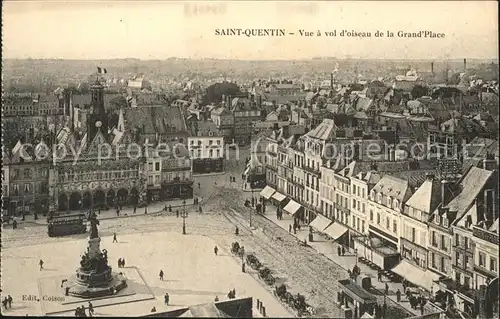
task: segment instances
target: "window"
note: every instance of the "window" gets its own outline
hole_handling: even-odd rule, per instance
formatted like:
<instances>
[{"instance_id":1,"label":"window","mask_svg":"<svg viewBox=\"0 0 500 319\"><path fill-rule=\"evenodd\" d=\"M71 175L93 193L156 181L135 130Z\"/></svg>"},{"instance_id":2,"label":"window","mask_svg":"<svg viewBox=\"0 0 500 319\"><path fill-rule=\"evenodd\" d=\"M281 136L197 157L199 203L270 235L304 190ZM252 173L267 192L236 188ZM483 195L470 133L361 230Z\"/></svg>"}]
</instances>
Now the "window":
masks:
<instances>
[{"instance_id":1,"label":"window","mask_svg":"<svg viewBox=\"0 0 500 319\"><path fill-rule=\"evenodd\" d=\"M19 186L18 184L14 184L13 187L14 191L14 195L17 196L19 195Z\"/></svg>"},{"instance_id":2,"label":"window","mask_svg":"<svg viewBox=\"0 0 500 319\"><path fill-rule=\"evenodd\" d=\"M362 203L362 212L365 213L365 203Z\"/></svg>"},{"instance_id":3,"label":"window","mask_svg":"<svg viewBox=\"0 0 500 319\"><path fill-rule=\"evenodd\" d=\"M443 217L443 225L444 227L448 227L448 219L445 217Z\"/></svg>"},{"instance_id":4,"label":"window","mask_svg":"<svg viewBox=\"0 0 500 319\"><path fill-rule=\"evenodd\" d=\"M441 249L447 251L447 247L445 237L445 235L441 235Z\"/></svg>"},{"instance_id":5,"label":"window","mask_svg":"<svg viewBox=\"0 0 500 319\"><path fill-rule=\"evenodd\" d=\"M435 254L433 253L431 253L431 266L432 268L437 269L436 265Z\"/></svg>"},{"instance_id":6,"label":"window","mask_svg":"<svg viewBox=\"0 0 500 319\"><path fill-rule=\"evenodd\" d=\"M397 230L397 221L395 218L393 221L393 232L395 232L396 234Z\"/></svg>"},{"instance_id":7,"label":"window","mask_svg":"<svg viewBox=\"0 0 500 319\"><path fill-rule=\"evenodd\" d=\"M355 194L356 194L356 185L353 185L352 189L352 193Z\"/></svg>"},{"instance_id":8,"label":"window","mask_svg":"<svg viewBox=\"0 0 500 319\"><path fill-rule=\"evenodd\" d=\"M465 248L470 248L469 246L470 244L469 239L468 237L464 237L464 244Z\"/></svg>"},{"instance_id":9,"label":"window","mask_svg":"<svg viewBox=\"0 0 500 319\"><path fill-rule=\"evenodd\" d=\"M24 185L24 192L25 194L29 194L31 191L31 184L27 183L25 184Z\"/></svg>"},{"instance_id":10,"label":"window","mask_svg":"<svg viewBox=\"0 0 500 319\"><path fill-rule=\"evenodd\" d=\"M392 198L391 197L387 197L387 205L388 207L392 207Z\"/></svg>"},{"instance_id":11,"label":"window","mask_svg":"<svg viewBox=\"0 0 500 319\"><path fill-rule=\"evenodd\" d=\"M160 164L161 163L157 162L155 164L155 169L156 171L160 171Z\"/></svg>"},{"instance_id":12,"label":"window","mask_svg":"<svg viewBox=\"0 0 500 319\"><path fill-rule=\"evenodd\" d=\"M366 221L362 220L362 227L361 232L364 233L365 231L365 222Z\"/></svg>"},{"instance_id":13,"label":"window","mask_svg":"<svg viewBox=\"0 0 500 319\"><path fill-rule=\"evenodd\" d=\"M432 239L431 244L432 246L437 247L437 236L435 231L432 231Z\"/></svg>"},{"instance_id":14,"label":"window","mask_svg":"<svg viewBox=\"0 0 500 319\"><path fill-rule=\"evenodd\" d=\"M219 140L217 140L217 145L221 145L221 141Z\"/></svg>"},{"instance_id":15,"label":"window","mask_svg":"<svg viewBox=\"0 0 500 319\"><path fill-rule=\"evenodd\" d=\"M446 266L445 268L446 264L445 259L446 258L442 257L440 259L440 271L444 273L446 272Z\"/></svg>"},{"instance_id":16,"label":"window","mask_svg":"<svg viewBox=\"0 0 500 319\"><path fill-rule=\"evenodd\" d=\"M386 218L386 229L390 229L390 219L388 215Z\"/></svg>"},{"instance_id":17,"label":"window","mask_svg":"<svg viewBox=\"0 0 500 319\"><path fill-rule=\"evenodd\" d=\"M457 266L461 266L461 256L459 252L456 252L455 259L455 263Z\"/></svg>"},{"instance_id":18,"label":"window","mask_svg":"<svg viewBox=\"0 0 500 319\"><path fill-rule=\"evenodd\" d=\"M397 210L398 208L399 210L399 203L397 199L396 198L393 202L393 209Z\"/></svg>"},{"instance_id":19,"label":"window","mask_svg":"<svg viewBox=\"0 0 500 319\"><path fill-rule=\"evenodd\" d=\"M373 221L373 210L370 210L370 221Z\"/></svg>"},{"instance_id":20,"label":"window","mask_svg":"<svg viewBox=\"0 0 500 319\"><path fill-rule=\"evenodd\" d=\"M151 163L148 163L148 167L149 171L153 171L153 163L149 162Z\"/></svg>"},{"instance_id":21,"label":"window","mask_svg":"<svg viewBox=\"0 0 500 319\"><path fill-rule=\"evenodd\" d=\"M213 156L213 150L209 150L209 157L212 158Z\"/></svg>"},{"instance_id":22,"label":"window","mask_svg":"<svg viewBox=\"0 0 500 319\"><path fill-rule=\"evenodd\" d=\"M209 145L210 147L213 143L213 140L209 140Z\"/></svg>"},{"instance_id":23,"label":"window","mask_svg":"<svg viewBox=\"0 0 500 319\"><path fill-rule=\"evenodd\" d=\"M485 267L486 259L486 257L484 253L479 252L479 266L484 267Z\"/></svg>"},{"instance_id":24,"label":"window","mask_svg":"<svg viewBox=\"0 0 500 319\"><path fill-rule=\"evenodd\" d=\"M194 145L194 141L192 139L190 142L190 145Z\"/></svg>"},{"instance_id":25,"label":"window","mask_svg":"<svg viewBox=\"0 0 500 319\"><path fill-rule=\"evenodd\" d=\"M492 257L490 257L490 271L496 272L497 270L497 262L496 258Z\"/></svg>"},{"instance_id":26,"label":"window","mask_svg":"<svg viewBox=\"0 0 500 319\"><path fill-rule=\"evenodd\" d=\"M377 224L380 224L380 215L381 214L377 213Z\"/></svg>"},{"instance_id":27,"label":"window","mask_svg":"<svg viewBox=\"0 0 500 319\"><path fill-rule=\"evenodd\" d=\"M439 225L440 223L440 217L441 216L437 215L435 217L435 223Z\"/></svg>"},{"instance_id":28,"label":"window","mask_svg":"<svg viewBox=\"0 0 500 319\"><path fill-rule=\"evenodd\" d=\"M220 158L220 151L218 148L216 151L217 158Z\"/></svg>"},{"instance_id":29,"label":"window","mask_svg":"<svg viewBox=\"0 0 500 319\"><path fill-rule=\"evenodd\" d=\"M411 230L411 238L412 242L414 242L415 244L416 238L416 229L412 227Z\"/></svg>"},{"instance_id":30,"label":"window","mask_svg":"<svg viewBox=\"0 0 500 319\"><path fill-rule=\"evenodd\" d=\"M382 195L380 192L377 197L377 201L378 203L382 203Z\"/></svg>"},{"instance_id":31,"label":"window","mask_svg":"<svg viewBox=\"0 0 500 319\"><path fill-rule=\"evenodd\" d=\"M456 246L460 246L460 236L457 234L455 234L455 244Z\"/></svg>"}]
</instances>

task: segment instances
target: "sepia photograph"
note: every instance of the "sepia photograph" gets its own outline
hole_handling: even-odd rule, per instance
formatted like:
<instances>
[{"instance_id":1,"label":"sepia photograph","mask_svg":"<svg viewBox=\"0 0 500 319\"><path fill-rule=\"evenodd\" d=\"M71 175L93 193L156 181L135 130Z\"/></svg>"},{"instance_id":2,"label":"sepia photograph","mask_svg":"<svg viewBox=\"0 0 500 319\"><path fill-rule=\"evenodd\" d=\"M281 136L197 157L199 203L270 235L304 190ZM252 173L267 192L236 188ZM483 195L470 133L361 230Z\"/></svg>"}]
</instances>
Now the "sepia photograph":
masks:
<instances>
[{"instance_id":1,"label":"sepia photograph","mask_svg":"<svg viewBox=\"0 0 500 319\"><path fill-rule=\"evenodd\" d=\"M1 315L25 317L191 317L206 318L487 319L499 317L499 112L499 60L498 5L497 1L275 1L3 0L2 5L2 162L0 290Z\"/></svg>"}]
</instances>

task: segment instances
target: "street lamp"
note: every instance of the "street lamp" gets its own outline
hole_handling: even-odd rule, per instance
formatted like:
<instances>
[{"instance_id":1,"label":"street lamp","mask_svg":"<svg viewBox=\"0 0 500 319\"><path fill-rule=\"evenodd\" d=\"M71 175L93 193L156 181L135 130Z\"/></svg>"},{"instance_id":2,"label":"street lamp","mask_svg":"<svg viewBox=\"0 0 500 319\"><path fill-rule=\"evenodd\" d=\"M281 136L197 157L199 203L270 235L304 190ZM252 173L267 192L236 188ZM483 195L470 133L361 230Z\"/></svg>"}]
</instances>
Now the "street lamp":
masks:
<instances>
[{"instance_id":1,"label":"street lamp","mask_svg":"<svg viewBox=\"0 0 500 319\"><path fill-rule=\"evenodd\" d=\"M183 205L183 211L181 212L181 216L183 219L183 225L182 232L184 236L186 233L186 227L185 220L188 216L188 214L185 209L186 202L184 199L182 203Z\"/></svg>"}]
</instances>

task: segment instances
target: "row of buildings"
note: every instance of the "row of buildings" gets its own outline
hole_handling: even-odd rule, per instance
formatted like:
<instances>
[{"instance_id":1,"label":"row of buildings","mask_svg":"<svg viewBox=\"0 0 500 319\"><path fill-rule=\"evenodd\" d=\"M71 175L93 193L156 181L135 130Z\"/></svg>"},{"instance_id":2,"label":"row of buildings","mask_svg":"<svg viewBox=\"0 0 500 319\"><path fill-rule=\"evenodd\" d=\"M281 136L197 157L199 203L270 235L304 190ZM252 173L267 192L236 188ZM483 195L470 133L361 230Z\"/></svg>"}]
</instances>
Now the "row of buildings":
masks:
<instances>
[{"instance_id":1,"label":"row of buildings","mask_svg":"<svg viewBox=\"0 0 500 319\"><path fill-rule=\"evenodd\" d=\"M76 107L66 99L64 107L69 109L66 126L58 129L54 127L43 127L31 132L27 138L19 141L12 149L3 151L2 184L3 209L11 214L41 213L60 210L76 210L94 208L109 208L118 205L144 205L150 201L161 199L192 198L193 194L192 164L187 147L189 133L181 111L174 107L156 106L137 108L120 109L113 114L105 109L103 86L97 82L92 88L90 108L87 109L84 121L74 115Z\"/></svg>"},{"instance_id":2,"label":"row of buildings","mask_svg":"<svg viewBox=\"0 0 500 319\"><path fill-rule=\"evenodd\" d=\"M407 151L396 150L378 137L365 134L347 137L334 120L326 119L318 126L304 135L290 133L286 127L272 133L265 141L266 186L260 195L273 202L282 210L293 216L297 222L302 222L326 234L352 251L386 270L391 270L431 294L442 293L452 296L457 309L475 315L480 311L498 314L498 291L495 299L485 298L485 294L491 294L498 285L498 225L499 221L498 202L499 198L498 177L498 144L495 140L481 148L481 154L473 154L465 164L455 159L442 159L437 162L412 158Z\"/></svg>"}]
</instances>

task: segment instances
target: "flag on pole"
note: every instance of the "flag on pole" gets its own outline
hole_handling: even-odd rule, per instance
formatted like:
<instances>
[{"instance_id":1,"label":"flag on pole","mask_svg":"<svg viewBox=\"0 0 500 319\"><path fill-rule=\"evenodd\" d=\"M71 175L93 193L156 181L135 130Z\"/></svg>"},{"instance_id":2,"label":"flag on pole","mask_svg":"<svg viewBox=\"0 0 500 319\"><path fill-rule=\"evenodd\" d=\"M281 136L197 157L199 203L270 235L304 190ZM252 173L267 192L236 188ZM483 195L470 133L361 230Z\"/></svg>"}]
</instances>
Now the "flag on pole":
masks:
<instances>
[{"instance_id":1,"label":"flag on pole","mask_svg":"<svg viewBox=\"0 0 500 319\"><path fill-rule=\"evenodd\" d=\"M97 67L98 73L99 74L106 74L107 72L108 71L104 68Z\"/></svg>"}]
</instances>

